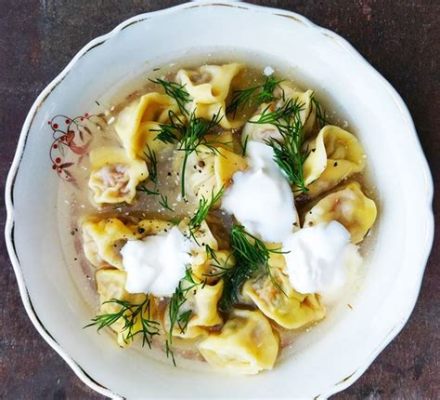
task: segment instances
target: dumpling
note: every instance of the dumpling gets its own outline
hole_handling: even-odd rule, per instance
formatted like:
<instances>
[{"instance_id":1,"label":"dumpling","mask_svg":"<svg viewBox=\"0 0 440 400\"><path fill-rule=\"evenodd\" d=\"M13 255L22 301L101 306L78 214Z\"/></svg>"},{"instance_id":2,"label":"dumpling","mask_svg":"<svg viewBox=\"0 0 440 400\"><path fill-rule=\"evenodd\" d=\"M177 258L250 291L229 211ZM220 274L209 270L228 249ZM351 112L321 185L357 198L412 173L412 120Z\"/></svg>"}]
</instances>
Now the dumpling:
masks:
<instances>
[{"instance_id":1,"label":"dumpling","mask_svg":"<svg viewBox=\"0 0 440 400\"><path fill-rule=\"evenodd\" d=\"M336 126L328 125L321 129L316 139L307 144L310 153L305 161L303 169L305 183L309 190L307 194L311 197L313 197L334 187L343 180L355 173L361 172L365 165L365 156L362 147L354 135Z\"/></svg>"},{"instance_id":2,"label":"dumpling","mask_svg":"<svg viewBox=\"0 0 440 400\"><path fill-rule=\"evenodd\" d=\"M277 85L274 91L275 100L270 103L264 103L259 106L256 112L245 125L242 132L242 140L243 144L247 140L252 140L267 143L271 138L279 141L283 140L282 136L274 125L268 123L258 124L254 121L258 121L263 113L273 112L282 107L290 100L302 106L299 114L303 129L303 134L306 136L312 132L315 125L316 116L316 112L312 101L314 93L311 89L303 92L295 88L291 82L282 82Z\"/></svg>"},{"instance_id":3,"label":"dumpling","mask_svg":"<svg viewBox=\"0 0 440 400\"><path fill-rule=\"evenodd\" d=\"M185 186L190 194L199 199L203 197L209 200L214 192L215 195L222 187L226 187L230 184L233 174L239 170L244 171L247 167L247 163L245 158L229 150L222 146L217 145L212 148L202 145L189 155L186 166L185 173Z\"/></svg>"},{"instance_id":4,"label":"dumpling","mask_svg":"<svg viewBox=\"0 0 440 400\"><path fill-rule=\"evenodd\" d=\"M191 264L196 265L203 264L207 260L208 256L206 250L206 246L208 246L214 250L218 250L218 243L216 239L212 233L209 226L206 221L202 221L200 225L195 231L191 232L189 228L189 218L184 218L179 224L179 228L183 234L187 237L191 238L193 242L191 253Z\"/></svg>"},{"instance_id":5,"label":"dumpling","mask_svg":"<svg viewBox=\"0 0 440 400\"><path fill-rule=\"evenodd\" d=\"M130 104L120 112L114 126L117 134L129 157L134 159L137 158L145 158L145 149L148 144L153 150L159 146L163 146L160 141L154 140L158 133L154 131L159 128L158 123L164 123L168 121L170 112L178 113L178 107L176 101L171 97L165 94L155 92L144 95Z\"/></svg>"},{"instance_id":6,"label":"dumpling","mask_svg":"<svg viewBox=\"0 0 440 400\"><path fill-rule=\"evenodd\" d=\"M286 82L281 82L275 90L276 95L281 98L282 103L277 106L279 106L290 100L294 101L302 107L299 113L303 129L303 133L306 137L312 132L315 125L316 117L316 110L313 104L314 91L309 89L304 92L299 89L291 82L285 81Z\"/></svg>"},{"instance_id":7,"label":"dumpling","mask_svg":"<svg viewBox=\"0 0 440 400\"><path fill-rule=\"evenodd\" d=\"M83 246L84 252L88 260L96 267L111 266L122 269L122 258L120 254L120 249L125 242L136 237L132 229L116 218L108 218L100 220L96 218L88 218L82 222Z\"/></svg>"},{"instance_id":8,"label":"dumpling","mask_svg":"<svg viewBox=\"0 0 440 400\"><path fill-rule=\"evenodd\" d=\"M232 268L235 264L235 259L232 254L230 250L213 250L214 256L215 258L208 254L206 254L206 258L203 258L200 263L196 264L193 263L191 268L194 276L201 281L205 281L210 284L217 282L220 278L222 273L227 269Z\"/></svg>"},{"instance_id":9,"label":"dumpling","mask_svg":"<svg viewBox=\"0 0 440 400\"><path fill-rule=\"evenodd\" d=\"M365 196L358 182L353 182L348 184L339 190L327 195L323 198L305 215L304 226L309 226L324 222L335 220L341 223L351 233L351 239L353 243L359 243L368 232L374 223L377 215L377 209L374 201Z\"/></svg>"},{"instance_id":10,"label":"dumpling","mask_svg":"<svg viewBox=\"0 0 440 400\"><path fill-rule=\"evenodd\" d=\"M242 125L242 121L235 121L229 120L225 113L226 107L225 102L231 88L232 81L239 73L243 69L243 65L236 63L231 63L220 66L216 65L204 65L195 70L179 70L176 76L176 80L183 85L192 98L191 111L195 113L195 116L203 119L210 120L217 114L221 117L220 124L223 128L229 129L234 128L238 128Z\"/></svg>"},{"instance_id":11,"label":"dumpling","mask_svg":"<svg viewBox=\"0 0 440 400\"><path fill-rule=\"evenodd\" d=\"M191 312L188 322L183 324L176 323L173 329L173 335L181 338L190 339L197 337L201 335L207 334L207 328L212 328L222 324L223 321L217 310L217 304L222 294L223 288L223 281L221 280L214 285L201 284L192 291L187 292L187 299L180 310L180 315ZM168 332L170 328L169 309L168 305L165 315L165 328Z\"/></svg>"},{"instance_id":12,"label":"dumpling","mask_svg":"<svg viewBox=\"0 0 440 400\"><path fill-rule=\"evenodd\" d=\"M278 130L277 127L272 124L267 123L263 124L258 124L252 121L258 121L262 114L264 110L268 110L265 112L272 112L276 110L275 103L270 104L264 103L259 106L256 112L245 125L243 129L241 137L243 146L247 141L257 141L266 144L270 139L274 139L279 141L283 140L282 136Z\"/></svg>"},{"instance_id":13,"label":"dumpling","mask_svg":"<svg viewBox=\"0 0 440 400\"><path fill-rule=\"evenodd\" d=\"M99 314L107 314L116 313L121 310L121 306L111 300L118 300L127 301L135 305L140 305L147 299L147 295L143 294L131 294L125 291L125 287L126 275L125 271L114 269L105 268L96 271L96 280L97 290L100 300ZM126 328L124 320L121 318L110 326L117 334L117 342L122 347L128 346L133 338L128 338L129 332ZM154 298L149 296L149 307L144 307L143 311L145 319L152 320L157 319L157 307ZM132 334L142 329L142 322L138 316L132 329ZM130 313L125 315L129 317Z\"/></svg>"},{"instance_id":14,"label":"dumpling","mask_svg":"<svg viewBox=\"0 0 440 400\"><path fill-rule=\"evenodd\" d=\"M230 318L219 333L212 333L198 345L198 349L207 362L214 367L223 369L233 373L244 374L256 374L263 370L269 370L273 368L276 360L279 348L279 339L273 331L269 322L261 312L235 309Z\"/></svg>"},{"instance_id":15,"label":"dumpling","mask_svg":"<svg viewBox=\"0 0 440 400\"><path fill-rule=\"evenodd\" d=\"M89 180L89 187L92 192L94 202L98 204L110 203L111 204L125 202L131 204L136 195L136 188L138 184L148 178L149 174L146 164L143 160L137 159L130 159L122 148L112 147L99 147L90 152L91 173Z\"/></svg>"},{"instance_id":16,"label":"dumpling","mask_svg":"<svg viewBox=\"0 0 440 400\"><path fill-rule=\"evenodd\" d=\"M325 308L320 302L319 296L315 294L300 294L291 287L288 276L284 273L285 269L284 255L272 253L270 257L269 262L271 273L271 277L266 275L249 280L243 285L243 296L252 300L260 310L261 312L281 326L287 329L297 329L308 325L321 319L325 316Z\"/></svg>"},{"instance_id":17,"label":"dumpling","mask_svg":"<svg viewBox=\"0 0 440 400\"><path fill-rule=\"evenodd\" d=\"M176 76L176 80L185 87L186 90L198 105L199 103L206 104L218 103L226 100L230 90L232 81L245 66L237 63L231 63L219 66L217 65L203 65L196 70L187 70L183 69L179 70Z\"/></svg>"}]
</instances>

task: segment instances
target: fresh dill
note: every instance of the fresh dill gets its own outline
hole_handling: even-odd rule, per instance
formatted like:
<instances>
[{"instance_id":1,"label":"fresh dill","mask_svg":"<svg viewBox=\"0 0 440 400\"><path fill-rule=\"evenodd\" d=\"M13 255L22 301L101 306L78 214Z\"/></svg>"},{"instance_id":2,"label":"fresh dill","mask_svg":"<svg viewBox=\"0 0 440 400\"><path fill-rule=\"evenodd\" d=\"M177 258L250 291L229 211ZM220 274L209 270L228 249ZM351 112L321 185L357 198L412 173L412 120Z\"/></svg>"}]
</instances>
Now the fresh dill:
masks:
<instances>
[{"instance_id":1,"label":"fresh dill","mask_svg":"<svg viewBox=\"0 0 440 400\"><path fill-rule=\"evenodd\" d=\"M215 152L216 148L208 143L205 138L205 135L213 128L218 125L222 117L219 110L217 113L212 116L211 120L206 120L195 116L194 112L191 114L189 122L186 126L178 147L178 150L184 152L184 156L182 164L181 177L181 194L184 199L185 196L185 183L186 167L189 156L201 145L203 144L208 147L211 151Z\"/></svg>"},{"instance_id":2,"label":"fresh dill","mask_svg":"<svg viewBox=\"0 0 440 400\"><path fill-rule=\"evenodd\" d=\"M199 200L198 207L188 224L189 228L190 235L198 245L195 235L195 232L199 229L202 223L206 218L210 210L217 202L221 198L224 193L224 187L221 187L217 193L215 193L212 191L210 200L202 196Z\"/></svg>"},{"instance_id":3,"label":"fresh dill","mask_svg":"<svg viewBox=\"0 0 440 400\"><path fill-rule=\"evenodd\" d=\"M212 272L204 274L204 276L213 278L217 277L221 278L225 276L226 271L230 270L231 268L228 264L229 261L232 255L228 255L228 256L224 262L222 262L219 260L215 251L212 247L207 244L206 243L205 248L207 258L211 260L210 265L218 272Z\"/></svg>"},{"instance_id":4,"label":"fresh dill","mask_svg":"<svg viewBox=\"0 0 440 400\"><path fill-rule=\"evenodd\" d=\"M319 126L320 130L322 128L329 123L328 119L327 118L327 114L325 110L321 105L319 101L313 95L311 99L311 101L316 111L316 116Z\"/></svg>"},{"instance_id":5,"label":"fresh dill","mask_svg":"<svg viewBox=\"0 0 440 400\"><path fill-rule=\"evenodd\" d=\"M138 185L136 188L136 190L147 194L148 195L160 195L160 192L156 189L150 189L144 185L142 184L143 185Z\"/></svg>"},{"instance_id":6,"label":"fresh dill","mask_svg":"<svg viewBox=\"0 0 440 400\"><path fill-rule=\"evenodd\" d=\"M150 80L150 81L163 87L166 94L173 98L176 102L178 106L181 113L187 116L188 112L185 106L191 101L191 97L186 90L184 86L176 82L169 81L159 78L155 80Z\"/></svg>"},{"instance_id":7,"label":"fresh dill","mask_svg":"<svg viewBox=\"0 0 440 400\"><path fill-rule=\"evenodd\" d=\"M161 124L159 129L151 129L151 131L156 131L158 133L154 140L158 140L164 142L162 143L171 144L178 143L180 139L183 135L185 131L185 124L183 120L177 114L170 110L168 114L169 120L168 124Z\"/></svg>"},{"instance_id":8,"label":"fresh dill","mask_svg":"<svg viewBox=\"0 0 440 400\"><path fill-rule=\"evenodd\" d=\"M156 153L148 146L147 145L147 149L144 153L145 158L146 157L148 163L149 169L149 176L152 182L156 185L157 185L158 181L157 182L158 177L157 160Z\"/></svg>"},{"instance_id":9,"label":"fresh dill","mask_svg":"<svg viewBox=\"0 0 440 400\"><path fill-rule=\"evenodd\" d=\"M272 282L276 283L273 278L270 270L269 259L271 253L283 253L278 249L269 249L264 242L246 231L242 225L233 225L231 232L231 241L232 253L236 261L235 267L223 270L221 276L224 281L224 287L222 296L219 303L220 307L223 311L229 310L231 306L239 301L239 296L241 288L245 281L251 278L266 275L271 277ZM276 286L280 289L279 285Z\"/></svg>"},{"instance_id":10,"label":"fresh dill","mask_svg":"<svg viewBox=\"0 0 440 400\"><path fill-rule=\"evenodd\" d=\"M274 76L270 75L271 76L267 76L265 82L261 85L251 87L234 91L232 96L231 101L227 108L227 113L231 113L235 116L238 110L239 109L247 106L252 104L257 106L263 103L272 101L275 98L273 93L275 89L283 80L277 80Z\"/></svg>"},{"instance_id":11,"label":"fresh dill","mask_svg":"<svg viewBox=\"0 0 440 400\"><path fill-rule=\"evenodd\" d=\"M113 303L119 305L120 309L113 313L100 314L93 318L91 323L85 326L84 328L96 326L98 332L105 327L112 327L116 322L123 321L124 325L121 332L127 332L124 336L124 341L127 342L134 339L136 336L141 335L142 339L142 347L146 344L151 348L152 339L154 335L159 335L159 331L160 323L151 319L151 310L150 312L151 302L150 297L147 296L145 300L138 304L134 304L127 301L114 299L105 302L102 304ZM140 321L140 327L138 322L138 321Z\"/></svg>"},{"instance_id":12,"label":"fresh dill","mask_svg":"<svg viewBox=\"0 0 440 400\"><path fill-rule=\"evenodd\" d=\"M170 207L170 206L168 202L168 197L166 195L160 194L160 198L159 203L163 208L168 210L172 212L174 212L174 209Z\"/></svg>"},{"instance_id":13,"label":"fresh dill","mask_svg":"<svg viewBox=\"0 0 440 400\"><path fill-rule=\"evenodd\" d=\"M281 139L269 138L266 143L273 148L274 154L274 160L283 172L291 184L295 185L302 193L309 191L305 184L303 172L303 165L308 154L303 148L304 140L303 127L300 114L303 109L304 105L297 100L289 99L280 107L272 111L267 106L263 111L257 120L250 120L249 122L257 124L270 124L276 127L281 136Z\"/></svg>"},{"instance_id":14,"label":"fresh dill","mask_svg":"<svg viewBox=\"0 0 440 400\"><path fill-rule=\"evenodd\" d=\"M246 136L244 140L244 141L241 146L242 148L242 155L245 156L246 154L247 147L249 139L249 136Z\"/></svg>"},{"instance_id":15,"label":"fresh dill","mask_svg":"<svg viewBox=\"0 0 440 400\"><path fill-rule=\"evenodd\" d=\"M166 340L165 346L167 357L172 356L173 364L176 365L172 348L174 327L178 327L179 331L182 335L185 332L193 313L191 309L182 311L182 308L188 299L188 293L194 290L199 286L203 287L205 282L199 282L195 281L192 275L191 269L187 268L185 272L185 276L181 279L170 300L168 307L169 328L168 337Z\"/></svg>"}]
</instances>

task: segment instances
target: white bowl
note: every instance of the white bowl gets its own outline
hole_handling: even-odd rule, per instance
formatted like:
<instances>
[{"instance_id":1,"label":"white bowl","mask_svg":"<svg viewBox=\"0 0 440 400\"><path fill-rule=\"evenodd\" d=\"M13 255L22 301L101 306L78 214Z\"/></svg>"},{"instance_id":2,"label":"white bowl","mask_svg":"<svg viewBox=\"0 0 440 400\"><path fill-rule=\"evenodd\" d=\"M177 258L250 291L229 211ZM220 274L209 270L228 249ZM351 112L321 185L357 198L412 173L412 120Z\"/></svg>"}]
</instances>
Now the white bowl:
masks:
<instances>
[{"instance_id":1,"label":"white bowl","mask_svg":"<svg viewBox=\"0 0 440 400\"><path fill-rule=\"evenodd\" d=\"M244 4L213 1L187 4L157 12L139 15L122 23L111 32L92 41L80 51L63 71L37 98L24 123L14 161L9 174L6 189L7 220L6 241L24 304L30 318L41 335L68 363L81 380L100 393L117 398L171 398L180 397L203 398L324 398L349 386L364 372L378 354L402 329L415 304L433 237L433 216L431 208L433 184L413 123L406 107L397 93L345 40L332 32L321 28L296 13ZM352 301L353 311L343 303L322 324L297 342L291 356L282 358L274 370L254 377L233 377L217 375L208 371L194 372L154 361L139 352L116 348L110 336L82 329L92 314L70 277L61 247L57 224L57 190L60 178L51 168L48 151L52 143L52 131L47 123L55 114L80 115L94 107L94 101L118 82L135 73L191 53L202 53L230 48L262 55L271 60L292 66L305 83L328 98L349 117L368 154L368 161L379 196L380 215L375 230L377 241L367 260L365 278L358 293Z\"/></svg>"}]
</instances>

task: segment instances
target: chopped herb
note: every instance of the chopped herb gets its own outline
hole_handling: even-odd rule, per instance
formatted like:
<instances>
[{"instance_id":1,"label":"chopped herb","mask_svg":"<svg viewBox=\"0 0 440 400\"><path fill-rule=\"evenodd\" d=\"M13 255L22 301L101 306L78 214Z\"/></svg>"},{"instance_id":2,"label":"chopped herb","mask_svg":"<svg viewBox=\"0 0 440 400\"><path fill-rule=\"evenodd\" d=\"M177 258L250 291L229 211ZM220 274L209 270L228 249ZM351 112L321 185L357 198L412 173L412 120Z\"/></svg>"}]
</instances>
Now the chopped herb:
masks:
<instances>
[{"instance_id":1,"label":"chopped herb","mask_svg":"<svg viewBox=\"0 0 440 400\"><path fill-rule=\"evenodd\" d=\"M138 191L143 192L149 195L158 195L160 194L158 190L157 192L157 189L152 190L148 188L144 185L138 185L136 189Z\"/></svg>"},{"instance_id":2,"label":"chopped herb","mask_svg":"<svg viewBox=\"0 0 440 400\"><path fill-rule=\"evenodd\" d=\"M243 144L242 145L242 155L244 156L246 155L247 145L249 140L249 136L246 136Z\"/></svg>"},{"instance_id":3,"label":"chopped herb","mask_svg":"<svg viewBox=\"0 0 440 400\"><path fill-rule=\"evenodd\" d=\"M184 86L178 83L165 80L159 78L155 80L150 80L150 81L163 87L166 94L175 99L181 113L187 116L188 112L185 106L191 101L191 97L186 90Z\"/></svg>"},{"instance_id":4,"label":"chopped herb","mask_svg":"<svg viewBox=\"0 0 440 400\"><path fill-rule=\"evenodd\" d=\"M239 108L242 108L248 105L253 104L258 106L263 103L272 101L275 98L273 93L275 89L282 81L276 79L272 75L265 78L265 82L261 85L256 86L238 90L234 91L232 97L231 101L227 108L227 113L231 113L235 116Z\"/></svg>"},{"instance_id":5,"label":"chopped herb","mask_svg":"<svg viewBox=\"0 0 440 400\"><path fill-rule=\"evenodd\" d=\"M168 203L168 197L166 195L160 194L160 198L159 203L162 207L172 212L174 212L174 209L171 208Z\"/></svg>"},{"instance_id":6,"label":"chopped herb","mask_svg":"<svg viewBox=\"0 0 440 400\"><path fill-rule=\"evenodd\" d=\"M97 330L98 332L105 327L112 327L116 322L123 321L124 325L121 332L126 332L124 339L126 343L130 340L134 340L137 335L142 335L142 345L143 347L146 343L150 349L153 336L159 335L159 331L160 323L151 319L150 304L150 297L147 296L143 302L138 304L134 304L127 301L114 299L105 302L102 304L112 303L120 305L120 309L113 313L99 314L91 320L92 322L84 327L85 328L93 326L97 326ZM138 328L138 321L142 322Z\"/></svg>"},{"instance_id":7,"label":"chopped herb","mask_svg":"<svg viewBox=\"0 0 440 400\"><path fill-rule=\"evenodd\" d=\"M148 162L149 166L149 176L152 182L153 182L156 186L158 182L157 180L158 176L157 163L157 159L155 151L151 150L152 149L148 146L147 145L147 150L144 154Z\"/></svg>"},{"instance_id":8,"label":"chopped herb","mask_svg":"<svg viewBox=\"0 0 440 400\"><path fill-rule=\"evenodd\" d=\"M192 315L192 310L187 310L182 312L182 307L188 301L187 294L199 286L203 287L205 283L203 282L196 282L192 275L191 269L187 268L185 272L185 276L181 279L177 287L170 300L168 308L168 315L170 324L169 329L168 337L165 344L167 356L171 355L174 365L176 365L172 350L173 334L174 328L177 326L181 334L185 332Z\"/></svg>"},{"instance_id":9,"label":"chopped herb","mask_svg":"<svg viewBox=\"0 0 440 400\"><path fill-rule=\"evenodd\" d=\"M193 216L188 223L190 235L194 240L197 244L197 240L195 236L195 232L199 229L202 223L206 218L210 210L217 202L221 198L224 193L224 187L222 187L215 195L214 191L213 191L209 200L202 196L199 201L199 204L197 209Z\"/></svg>"},{"instance_id":10,"label":"chopped herb","mask_svg":"<svg viewBox=\"0 0 440 400\"><path fill-rule=\"evenodd\" d=\"M266 143L273 148L274 154L274 160L286 176L291 184L295 185L303 193L308 191L304 181L303 169L303 165L309 153L303 149L304 137L300 113L303 109L304 105L297 100L289 99L283 105L283 106L272 111L267 106L256 121L248 121L257 124L270 124L275 126L281 135L282 139L269 138Z\"/></svg>"},{"instance_id":11,"label":"chopped herb","mask_svg":"<svg viewBox=\"0 0 440 400\"><path fill-rule=\"evenodd\" d=\"M320 129L326 125L330 124L329 123L325 109L321 106L320 102L313 96L312 96L311 100L313 105L315 108L316 112L316 116L319 126Z\"/></svg>"},{"instance_id":12,"label":"chopped herb","mask_svg":"<svg viewBox=\"0 0 440 400\"><path fill-rule=\"evenodd\" d=\"M231 239L232 253L236 260L235 267L225 270L221 275L224 281L224 287L222 296L219 303L220 307L223 311L229 310L231 306L239 301L239 295L241 288L245 281L251 278L265 275L269 276L274 284L280 289L278 283L273 279L268 261L271 253L283 253L278 249L268 249L264 242L249 233L240 225L233 225L231 233Z\"/></svg>"}]
</instances>

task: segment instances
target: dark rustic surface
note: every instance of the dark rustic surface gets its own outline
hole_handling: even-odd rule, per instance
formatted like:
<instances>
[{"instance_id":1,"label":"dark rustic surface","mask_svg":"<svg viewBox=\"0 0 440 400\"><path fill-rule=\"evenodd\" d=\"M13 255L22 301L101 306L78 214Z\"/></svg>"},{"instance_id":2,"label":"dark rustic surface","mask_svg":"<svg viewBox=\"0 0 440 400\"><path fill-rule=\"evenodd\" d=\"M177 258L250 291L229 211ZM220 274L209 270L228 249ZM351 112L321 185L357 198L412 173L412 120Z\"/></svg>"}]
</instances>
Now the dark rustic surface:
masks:
<instances>
[{"instance_id":1,"label":"dark rustic surface","mask_svg":"<svg viewBox=\"0 0 440 400\"><path fill-rule=\"evenodd\" d=\"M256 3L294 10L308 17L313 21L339 33L350 41L396 88L408 105L416 124L420 138L433 172L435 184L440 184L440 109L439 104L440 2L435 0L399 1L369 1L365 0L315 1L257 1ZM29 108L37 95L67 63L76 52L91 39L106 32L125 19L139 13L154 10L179 3L178 1L122 1L116 0L94 1L43 0L39 1L0 0L0 126L2 142L0 152L1 192L12 159L20 129ZM440 273L440 241L437 235L426 272L420 297L410 320L402 332L353 386L334 398L340 399L440 399L440 303L438 293ZM60 357L40 338L27 318L18 293L16 282L3 241L0 246L0 305L0 399L97 399L101 397L85 386L73 373ZM436 221L440 221L438 196L435 201ZM4 205L1 201L1 224L4 220Z\"/></svg>"}]
</instances>

